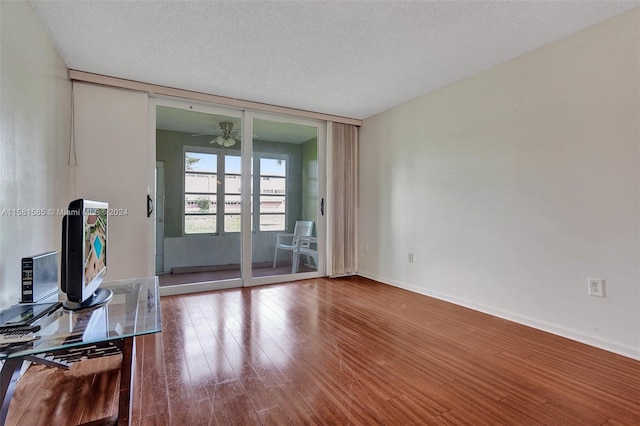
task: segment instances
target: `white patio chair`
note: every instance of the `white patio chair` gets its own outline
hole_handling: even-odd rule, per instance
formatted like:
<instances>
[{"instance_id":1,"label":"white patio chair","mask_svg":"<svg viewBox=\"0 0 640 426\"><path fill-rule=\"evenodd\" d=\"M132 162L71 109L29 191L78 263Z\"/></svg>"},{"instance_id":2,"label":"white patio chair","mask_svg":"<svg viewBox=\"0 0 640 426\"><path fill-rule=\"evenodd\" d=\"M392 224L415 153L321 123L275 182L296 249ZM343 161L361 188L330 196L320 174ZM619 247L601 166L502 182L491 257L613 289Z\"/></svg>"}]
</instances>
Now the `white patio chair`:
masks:
<instances>
[{"instance_id":1,"label":"white patio chair","mask_svg":"<svg viewBox=\"0 0 640 426\"><path fill-rule=\"evenodd\" d=\"M312 235L313 229L313 221L296 221L293 234L277 234L273 266L275 269L277 260L278 250L285 250L293 252L297 248L299 237L308 237ZM309 247L309 242L302 242L303 246Z\"/></svg>"},{"instance_id":2,"label":"white patio chair","mask_svg":"<svg viewBox=\"0 0 640 426\"><path fill-rule=\"evenodd\" d=\"M317 270L318 266L317 237L299 237L296 249L293 250L292 272L294 274L298 272L299 260L301 255L307 256L307 262L309 262L308 258L311 257L314 262L314 266Z\"/></svg>"}]
</instances>

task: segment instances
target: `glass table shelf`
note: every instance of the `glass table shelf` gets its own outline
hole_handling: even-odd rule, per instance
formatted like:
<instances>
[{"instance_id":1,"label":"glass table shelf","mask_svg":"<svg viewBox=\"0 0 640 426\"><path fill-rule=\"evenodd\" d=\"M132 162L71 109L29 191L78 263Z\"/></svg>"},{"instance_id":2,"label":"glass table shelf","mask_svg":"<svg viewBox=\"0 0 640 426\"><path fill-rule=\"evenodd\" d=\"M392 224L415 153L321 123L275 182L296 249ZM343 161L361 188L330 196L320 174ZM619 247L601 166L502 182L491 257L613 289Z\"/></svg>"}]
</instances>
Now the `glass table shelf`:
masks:
<instances>
[{"instance_id":1,"label":"glass table shelf","mask_svg":"<svg viewBox=\"0 0 640 426\"><path fill-rule=\"evenodd\" d=\"M4 423L23 361L28 361L65 368L71 363L86 357L105 356L122 353L123 358L121 370L118 424L128 424L130 420L132 366L135 349L135 336L160 332L162 328L159 295L157 277L105 282L100 287L111 289L114 296L109 303L96 308L77 311L71 311L61 308L35 322L41 328L35 333L35 339L29 342L9 345L0 349L0 361L4 361L0 376L0 399L2 403L0 414L0 425Z\"/></svg>"}]
</instances>

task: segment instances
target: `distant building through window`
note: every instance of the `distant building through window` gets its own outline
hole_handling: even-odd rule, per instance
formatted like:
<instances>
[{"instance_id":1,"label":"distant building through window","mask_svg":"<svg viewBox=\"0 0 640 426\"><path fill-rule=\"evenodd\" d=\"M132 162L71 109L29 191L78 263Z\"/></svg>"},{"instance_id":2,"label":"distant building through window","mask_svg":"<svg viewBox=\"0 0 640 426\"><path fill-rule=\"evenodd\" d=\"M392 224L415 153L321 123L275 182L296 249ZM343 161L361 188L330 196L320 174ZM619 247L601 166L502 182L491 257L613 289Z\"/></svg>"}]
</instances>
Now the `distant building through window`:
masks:
<instances>
[{"instance_id":1,"label":"distant building through window","mask_svg":"<svg viewBox=\"0 0 640 426\"><path fill-rule=\"evenodd\" d=\"M194 152L185 152L184 200L185 204L184 215L184 230L186 234L217 233L217 227L217 154Z\"/></svg>"},{"instance_id":2,"label":"distant building through window","mask_svg":"<svg viewBox=\"0 0 640 426\"><path fill-rule=\"evenodd\" d=\"M286 172L287 168L286 160L282 159L268 158L262 157L259 162L260 170L260 178L259 183L260 187L259 228L260 231L283 231L286 227L286 183L287 177Z\"/></svg>"},{"instance_id":3,"label":"distant building through window","mask_svg":"<svg viewBox=\"0 0 640 426\"><path fill-rule=\"evenodd\" d=\"M218 224L223 224L223 233L241 232L241 160L239 155L192 151L185 151L184 206L184 234L219 234ZM286 216L287 164L286 159L259 157L258 165L260 174L254 177L254 186L259 188L259 208L254 213L253 223L259 223L259 231L282 231L286 229Z\"/></svg>"}]
</instances>

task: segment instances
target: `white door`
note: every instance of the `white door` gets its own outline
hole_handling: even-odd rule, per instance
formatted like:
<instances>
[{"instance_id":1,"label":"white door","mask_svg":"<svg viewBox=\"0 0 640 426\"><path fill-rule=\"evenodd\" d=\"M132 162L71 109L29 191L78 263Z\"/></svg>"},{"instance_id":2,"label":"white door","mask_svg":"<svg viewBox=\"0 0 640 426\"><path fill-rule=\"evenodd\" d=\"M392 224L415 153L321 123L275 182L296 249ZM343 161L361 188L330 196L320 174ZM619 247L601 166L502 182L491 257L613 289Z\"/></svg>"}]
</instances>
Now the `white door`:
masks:
<instances>
[{"instance_id":1,"label":"white door","mask_svg":"<svg viewBox=\"0 0 640 426\"><path fill-rule=\"evenodd\" d=\"M150 178L147 173L148 149L148 95L144 93L84 83L74 82L74 125L76 166L70 169L73 175L72 192L74 197L108 202L110 209L108 229L108 259L106 280L112 280L145 277L149 274L148 265L149 259L153 259L152 248L149 244L148 232L152 219L147 216L146 203Z\"/></svg>"}]
</instances>

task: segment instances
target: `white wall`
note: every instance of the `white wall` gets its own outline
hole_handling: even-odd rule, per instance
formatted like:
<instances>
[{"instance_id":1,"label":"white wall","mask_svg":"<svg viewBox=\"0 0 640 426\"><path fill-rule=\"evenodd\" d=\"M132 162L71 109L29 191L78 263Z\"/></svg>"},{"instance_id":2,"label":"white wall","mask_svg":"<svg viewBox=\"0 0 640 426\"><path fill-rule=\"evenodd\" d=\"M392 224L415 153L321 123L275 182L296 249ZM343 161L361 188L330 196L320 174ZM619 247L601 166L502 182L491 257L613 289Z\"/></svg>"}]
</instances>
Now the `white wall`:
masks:
<instances>
[{"instance_id":1,"label":"white wall","mask_svg":"<svg viewBox=\"0 0 640 426\"><path fill-rule=\"evenodd\" d=\"M20 296L20 261L22 257L60 249L61 217L46 211L66 206L69 198L69 179L67 163L69 136L71 95L66 67L50 41L28 3L2 1L0 7L0 309L19 302ZM28 216L16 216L11 209L38 209Z\"/></svg>"},{"instance_id":2,"label":"white wall","mask_svg":"<svg viewBox=\"0 0 640 426\"><path fill-rule=\"evenodd\" d=\"M197 267L211 265L237 265L241 263L241 238L240 234L226 234L228 235L208 236L200 236L194 235L186 237L173 237L164 239L164 272L171 272L173 268L188 267Z\"/></svg>"},{"instance_id":3,"label":"white wall","mask_svg":"<svg viewBox=\"0 0 640 426\"><path fill-rule=\"evenodd\" d=\"M71 168L74 178L73 192L75 197L108 202L111 210L122 214L109 216L108 236L109 242L107 257L108 265L106 279L113 280L148 276L149 234L154 219L146 217L146 199L148 187L148 169L147 158L149 141L148 124L148 95L145 93L75 82L74 87L74 113L77 166Z\"/></svg>"},{"instance_id":4,"label":"white wall","mask_svg":"<svg viewBox=\"0 0 640 426\"><path fill-rule=\"evenodd\" d=\"M374 279L478 309L640 359L640 206L639 8L572 36L366 120L361 129L360 161L359 274ZM587 276L606 279L606 298L587 296ZM415 253L415 263L408 264L408 252Z\"/></svg>"}]
</instances>

